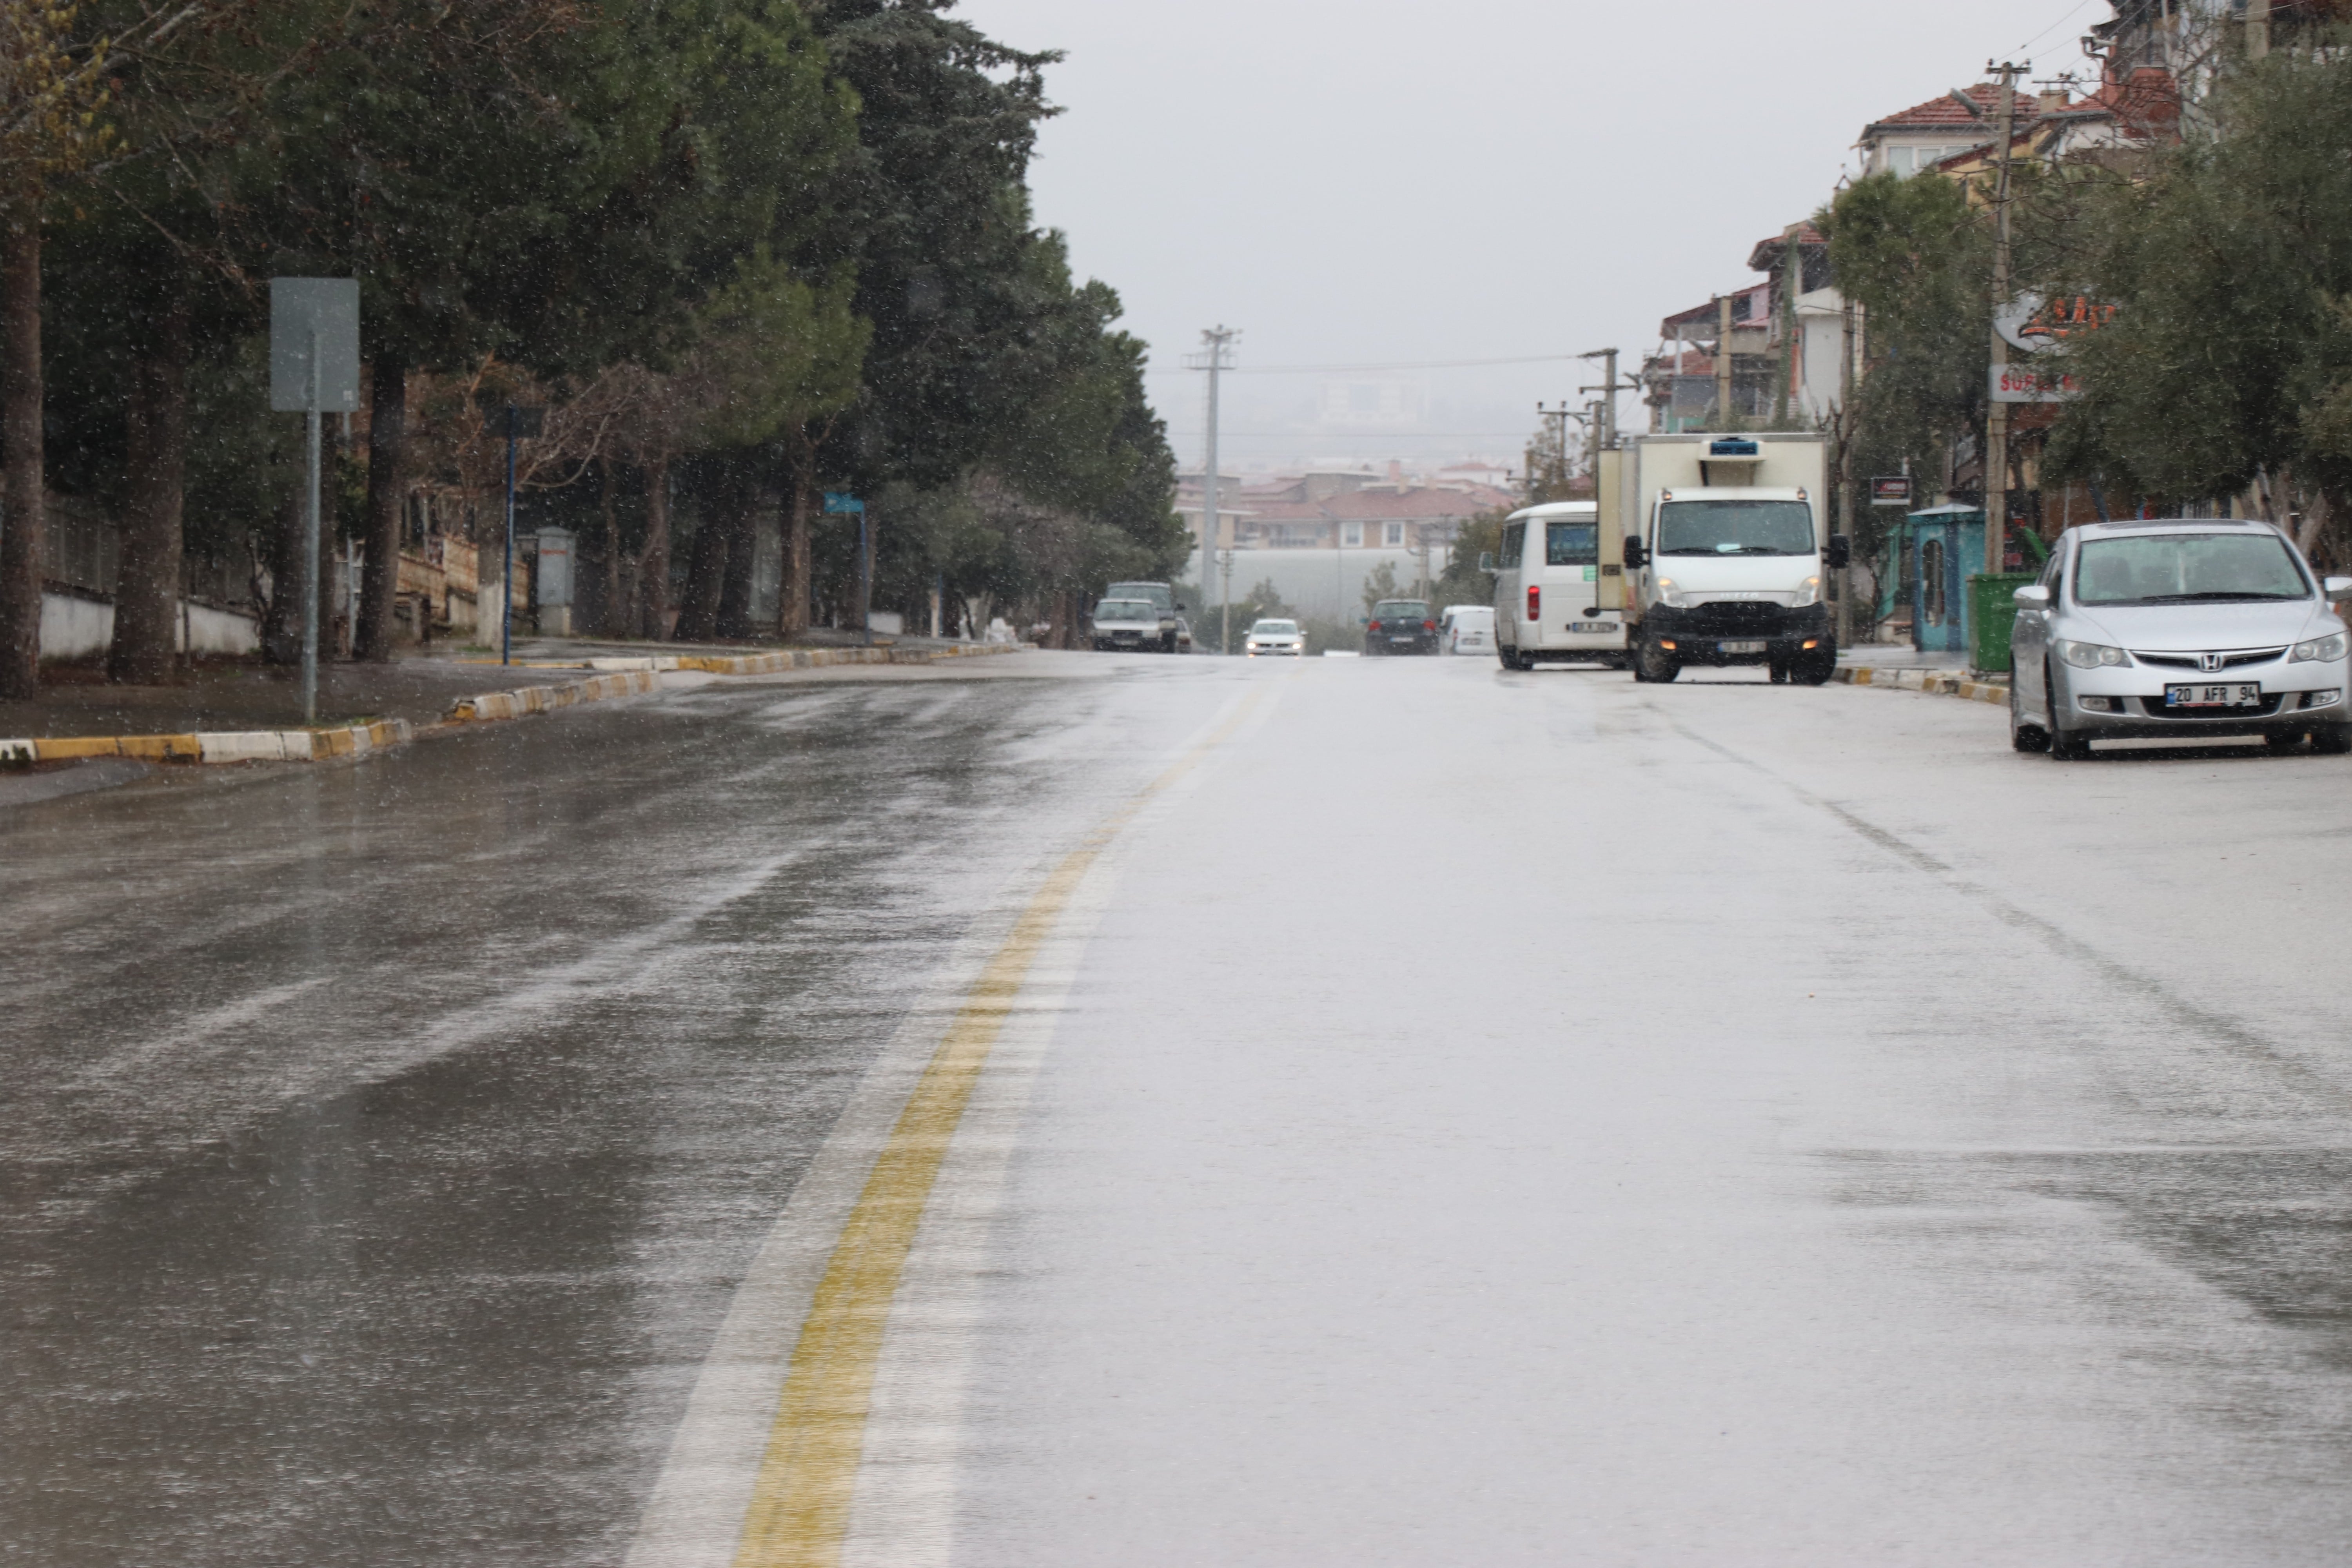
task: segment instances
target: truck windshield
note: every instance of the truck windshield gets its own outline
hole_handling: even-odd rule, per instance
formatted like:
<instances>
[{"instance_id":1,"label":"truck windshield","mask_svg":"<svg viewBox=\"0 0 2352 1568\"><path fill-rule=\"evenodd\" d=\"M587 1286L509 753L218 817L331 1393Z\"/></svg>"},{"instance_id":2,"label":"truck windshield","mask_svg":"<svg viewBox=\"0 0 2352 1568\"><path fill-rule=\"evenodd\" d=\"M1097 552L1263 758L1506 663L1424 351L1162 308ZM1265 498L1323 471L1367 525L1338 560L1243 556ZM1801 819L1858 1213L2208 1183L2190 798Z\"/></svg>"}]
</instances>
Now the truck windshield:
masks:
<instances>
[{"instance_id":1,"label":"truck windshield","mask_svg":"<svg viewBox=\"0 0 2352 1568\"><path fill-rule=\"evenodd\" d=\"M1552 522L1546 525L1547 565L1580 565L1595 563L1598 560L1597 541L1598 531L1596 525L1576 522Z\"/></svg>"},{"instance_id":2,"label":"truck windshield","mask_svg":"<svg viewBox=\"0 0 2352 1568\"><path fill-rule=\"evenodd\" d=\"M1809 503L1797 500L1744 500L1668 501L1660 506L1656 553L1660 555L1811 555L1815 552L1813 523Z\"/></svg>"}]
</instances>

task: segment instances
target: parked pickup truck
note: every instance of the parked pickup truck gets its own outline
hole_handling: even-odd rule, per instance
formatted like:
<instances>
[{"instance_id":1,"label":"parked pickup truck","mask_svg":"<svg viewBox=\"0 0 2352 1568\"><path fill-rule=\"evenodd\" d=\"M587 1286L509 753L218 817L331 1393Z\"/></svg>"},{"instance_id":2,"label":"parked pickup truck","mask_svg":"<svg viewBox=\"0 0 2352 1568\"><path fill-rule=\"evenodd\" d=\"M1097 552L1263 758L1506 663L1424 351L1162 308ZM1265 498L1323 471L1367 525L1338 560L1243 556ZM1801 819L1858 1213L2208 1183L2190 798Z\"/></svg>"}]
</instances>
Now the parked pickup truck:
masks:
<instances>
[{"instance_id":1,"label":"parked pickup truck","mask_svg":"<svg viewBox=\"0 0 2352 1568\"><path fill-rule=\"evenodd\" d=\"M1105 598L1096 607L1092 619L1092 644L1097 651L1153 651L1171 654L1177 651L1180 626L1172 608L1163 608L1146 599Z\"/></svg>"}]
</instances>

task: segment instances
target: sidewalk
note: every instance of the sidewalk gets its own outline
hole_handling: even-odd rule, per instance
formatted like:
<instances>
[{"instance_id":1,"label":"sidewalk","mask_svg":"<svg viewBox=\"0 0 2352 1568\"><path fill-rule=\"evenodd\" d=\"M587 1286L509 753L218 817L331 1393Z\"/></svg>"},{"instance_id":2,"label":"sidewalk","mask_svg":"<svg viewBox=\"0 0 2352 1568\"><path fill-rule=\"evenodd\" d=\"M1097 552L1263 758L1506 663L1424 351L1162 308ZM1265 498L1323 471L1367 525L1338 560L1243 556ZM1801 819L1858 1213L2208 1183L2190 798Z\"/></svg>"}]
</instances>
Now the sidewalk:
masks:
<instances>
[{"instance_id":1,"label":"sidewalk","mask_svg":"<svg viewBox=\"0 0 2352 1568\"><path fill-rule=\"evenodd\" d=\"M548 668L584 668L590 660L750 658L795 648L839 650L861 646L856 633L822 632L796 643L656 643L534 637L516 639L513 668L501 667L496 654L460 645L405 650L391 664L332 663L320 667L319 721L323 727L395 719L420 727L446 720L460 698L548 682ZM243 661L206 662L181 683L157 686L110 686L96 670L74 667L49 669L41 696L33 701L0 701L0 737L70 737L282 730L301 725L299 670ZM892 653L934 653L966 645L925 637L877 640Z\"/></svg>"}]
</instances>

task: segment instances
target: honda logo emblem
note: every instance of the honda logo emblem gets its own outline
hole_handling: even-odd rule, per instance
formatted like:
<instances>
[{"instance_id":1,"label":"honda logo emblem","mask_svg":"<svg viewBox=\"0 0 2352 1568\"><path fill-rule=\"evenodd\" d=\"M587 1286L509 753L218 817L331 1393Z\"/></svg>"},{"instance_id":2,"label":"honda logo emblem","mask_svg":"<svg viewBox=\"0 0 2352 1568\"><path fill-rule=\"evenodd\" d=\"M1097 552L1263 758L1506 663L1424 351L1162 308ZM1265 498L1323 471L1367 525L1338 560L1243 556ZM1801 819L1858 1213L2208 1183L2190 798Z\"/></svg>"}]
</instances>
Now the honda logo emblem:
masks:
<instances>
[{"instance_id":1,"label":"honda logo emblem","mask_svg":"<svg viewBox=\"0 0 2352 1568\"><path fill-rule=\"evenodd\" d=\"M2213 652L2208 652L2200 655L2200 665L2201 669L2207 672L2216 672L2221 670L2225 665L2224 655Z\"/></svg>"}]
</instances>

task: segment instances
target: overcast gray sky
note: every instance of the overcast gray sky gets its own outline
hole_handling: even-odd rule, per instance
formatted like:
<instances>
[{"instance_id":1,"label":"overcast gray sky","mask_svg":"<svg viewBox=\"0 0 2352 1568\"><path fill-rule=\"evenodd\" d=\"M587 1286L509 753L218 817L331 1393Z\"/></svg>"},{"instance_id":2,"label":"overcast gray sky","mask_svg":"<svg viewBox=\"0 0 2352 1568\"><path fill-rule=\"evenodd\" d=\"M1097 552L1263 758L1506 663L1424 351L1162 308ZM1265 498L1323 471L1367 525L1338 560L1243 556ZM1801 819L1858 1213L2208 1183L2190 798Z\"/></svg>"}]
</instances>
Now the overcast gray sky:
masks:
<instances>
[{"instance_id":1,"label":"overcast gray sky","mask_svg":"<svg viewBox=\"0 0 2352 1568\"><path fill-rule=\"evenodd\" d=\"M1653 346L1661 317L1754 279L1744 265L1753 242L1809 214L1831 195L1863 124L1980 78L1988 57L2031 58L2036 78L2083 67L2076 38L2113 12L2105 0L1986 0L1966 6L1880 0L1814 0L1801 8L1736 0L962 0L959 14L1010 45L1067 51L1047 79L1063 114L1045 127L1033 176L1039 221L1067 232L1076 268L1120 289L1131 329L1153 345L1152 394L1188 468L1201 462L1201 376L1180 368L1205 326L1240 326L1244 368L1487 359ZM1225 459L1482 451L1516 459L1538 399L1576 398L1580 366L1503 365L1339 376L1250 372L1227 381Z\"/></svg>"}]
</instances>

